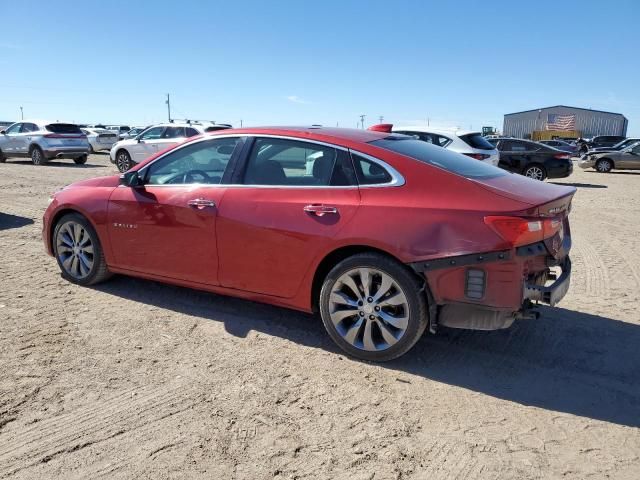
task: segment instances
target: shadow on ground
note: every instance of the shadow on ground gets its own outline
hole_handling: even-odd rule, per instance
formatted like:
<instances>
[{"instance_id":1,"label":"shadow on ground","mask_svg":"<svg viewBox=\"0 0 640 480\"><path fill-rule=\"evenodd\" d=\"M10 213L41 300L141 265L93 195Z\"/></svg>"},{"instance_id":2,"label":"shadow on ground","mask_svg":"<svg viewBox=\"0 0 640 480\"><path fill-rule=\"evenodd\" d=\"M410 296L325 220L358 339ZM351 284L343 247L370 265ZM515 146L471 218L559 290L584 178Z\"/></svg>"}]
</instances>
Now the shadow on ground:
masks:
<instances>
[{"instance_id":1,"label":"shadow on ground","mask_svg":"<svg viewBox=\"0 0 640 480\"><path fill-rule=\"evenodd\" d=\"M600 316L559 308L543 308L541 318L536 321L518 321L508 330L489 332L441 329L438 335L425 335L407 355L383 366L521 404L634 427L640 427L640 326ZM251 329L301 344L340 353L325 332L320 320L314 316L242 300L141 280L118 276L111 281L94 287L104 292L181 313L223 323L227 332L243 339Z\"/></svg>"},{"instance_id":2,"label":"shadow on ground","mask_svg":"<svg viewBox=\"0 0 640 480\"><path fill-rule=\"evenodd\" d=\"M34 220L30 218L8 214L0 212L0 230L4 230L16 228L20 228L27 225L33 224Z\"/></svg>"}]
</instances>

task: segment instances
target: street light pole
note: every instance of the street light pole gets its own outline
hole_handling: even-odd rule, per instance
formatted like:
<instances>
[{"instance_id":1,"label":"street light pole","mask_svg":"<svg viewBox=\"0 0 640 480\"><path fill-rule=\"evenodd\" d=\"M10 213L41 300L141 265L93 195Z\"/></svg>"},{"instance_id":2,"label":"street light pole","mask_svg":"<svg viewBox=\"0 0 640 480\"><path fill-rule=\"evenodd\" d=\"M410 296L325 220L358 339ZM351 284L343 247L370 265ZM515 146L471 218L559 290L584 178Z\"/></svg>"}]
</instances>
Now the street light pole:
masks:
<instances>
[{"instance_id":1,"label":"street light pole","mask_svg":"<svg viewBox=\"0 0 640 480\"><path fill-rule=\"evenodd\" d=\"M364 120L366 116L367 115L364 114L360 115L361 124L361 128L364 129Z\"/></svg>"},{"instance_id":2,"label":"street light pole","mask_svg":"<svg viewBox=\"0 0 640 480\"><path fill-rule=\"evenodd\" d=\"M170 96L167 92L167 98L165 104L166 102L168 113L168 121L171 122L171 118L170 101Z\"/></svg>"},{"instance_id":3,"label":"street light pole","mask_svg":"<svg viewBox=\"0 0 640 480\"><path fill-rule=\"evenodd\" d=\"M25 119L24 118L23 111L23 106L18 107L20 108L21 114L21 120Z\"/></svg>"}]
</instances>

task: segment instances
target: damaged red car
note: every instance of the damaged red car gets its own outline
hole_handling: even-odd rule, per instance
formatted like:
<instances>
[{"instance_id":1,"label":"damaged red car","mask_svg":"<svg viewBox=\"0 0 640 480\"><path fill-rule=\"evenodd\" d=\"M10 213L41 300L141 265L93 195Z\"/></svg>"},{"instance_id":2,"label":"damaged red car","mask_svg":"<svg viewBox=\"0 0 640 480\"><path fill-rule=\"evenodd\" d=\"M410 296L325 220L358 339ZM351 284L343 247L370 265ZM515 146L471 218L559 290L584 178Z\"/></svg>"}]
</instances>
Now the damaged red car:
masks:
<instances>
[{"instance_id":1,"label":"damaged red car","mask_svg":"<svg viewBox=\"0 0 640 480\"><path fill-rule=\"evenodd\" d=\"M316 127L280 127L227 130L191 139L144 161L125 174L80 181L54 194L44 216L43 236L47 251L55 257L66 280L82 285L96 284L115 273L140 277L320 314L327 331L339 347L352 356L373 361L391 360L407 352L427 329L434 334L439 326L486 330L507 328L517 319L536 319L536 304L556 305L568 291L571 275L569 214L574 188L538 182L410 137L386 132Z\"/></svg>"}]
</instances>

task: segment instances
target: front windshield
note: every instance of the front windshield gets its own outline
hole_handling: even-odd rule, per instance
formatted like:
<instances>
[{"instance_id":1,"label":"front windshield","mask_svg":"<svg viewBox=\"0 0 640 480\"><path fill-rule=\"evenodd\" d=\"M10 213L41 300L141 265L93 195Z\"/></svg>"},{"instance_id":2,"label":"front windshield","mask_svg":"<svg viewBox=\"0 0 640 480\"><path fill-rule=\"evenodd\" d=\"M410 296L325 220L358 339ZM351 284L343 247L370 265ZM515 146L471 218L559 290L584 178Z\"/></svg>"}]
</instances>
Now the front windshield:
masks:
<instances>
[{"instance_id":1,"label":"front windshield","mask_svg":"<svg viewBox=\"0 0 640 480\"><path fill-rule=\"evenodd\" d=\"M491 165L441 147L435 146L423 141L417 140L410 136L402 135L393 135L388 137L370 142L370 144L417 160L465 177L475 179L500 177L506 175L505 171Z\"/></svg>"}]
</instances>

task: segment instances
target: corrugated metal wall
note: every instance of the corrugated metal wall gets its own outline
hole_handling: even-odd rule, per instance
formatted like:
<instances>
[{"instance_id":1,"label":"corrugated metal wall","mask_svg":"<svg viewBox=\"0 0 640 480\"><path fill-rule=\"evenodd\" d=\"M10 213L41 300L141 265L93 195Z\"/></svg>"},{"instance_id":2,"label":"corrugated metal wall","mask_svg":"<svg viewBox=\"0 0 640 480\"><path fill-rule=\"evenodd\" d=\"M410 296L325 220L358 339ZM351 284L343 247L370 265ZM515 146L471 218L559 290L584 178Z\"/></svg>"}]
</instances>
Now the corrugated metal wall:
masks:
<instances>
[{"instance_id":1,"label":"corrugated metal wall","mask_svg":"<svg viewBox=\"0 0 640 480\"><path fill-rule=\"evenodd\" d=\"M626 136L627 120L622 114L610 113L566 107L553 107L513 114L504 115L503 134L519 138L528 138L534 131L545 130L548 114L576 115L576 130L580 131L583 137L589 137L597 135L621 135Z\"/></svg>"}]
</instances>

